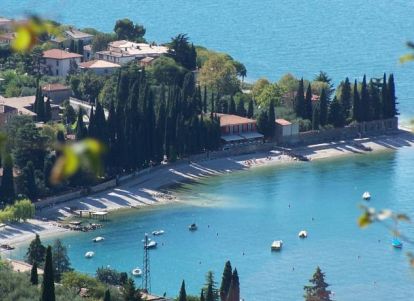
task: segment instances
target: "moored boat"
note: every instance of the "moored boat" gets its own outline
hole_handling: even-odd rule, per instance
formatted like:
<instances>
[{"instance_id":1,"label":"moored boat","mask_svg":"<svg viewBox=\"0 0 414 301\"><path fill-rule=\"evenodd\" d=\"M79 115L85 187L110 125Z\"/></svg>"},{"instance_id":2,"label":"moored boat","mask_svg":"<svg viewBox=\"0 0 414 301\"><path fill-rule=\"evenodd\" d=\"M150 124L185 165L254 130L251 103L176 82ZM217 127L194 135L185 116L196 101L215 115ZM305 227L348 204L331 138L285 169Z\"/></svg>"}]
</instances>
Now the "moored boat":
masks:
<instances>
[{"instance_id":1,"label":"moored boat","mask_svg":"<svg viewBox=\"0 0 414 301\"><path fill-rule=\"evenodd\" d=\"M198 229L197 225L194 223L190 225L189 228L190 231L194 231Z\"/></svg>"},{"instance_id":2,"label":"moored boat","mask_svg":"<svg viewBox=\"0 0 414 301\"><path fill-rule=\"evenodd\" d=\"M154 231L151 233L155 236L163 235L165 232L164 230L156 230L158 231Z\"/></svg>"},{"instance_id":3,"label":"moored boat","mask_svg":"<svg viewBox=\"0 0 414 301\"><path fill-rule=\"evenodd\" d=\"M364 192L362 196L363 200L367 200L366 201L371 199L371 196L369 192L367 191L365 192Z\"/></svg>"},{"instance_id":4,"label":"moored boat","mask_svg":"<svg viewBox=\"0 0 414 301\"><path fill-rule=\"evenodd\" d=\"M273 251L277 251L281 250L281 249L283 245L283 241L281 240L277 240L273 241L273 242L271 246L271 250Z\"/></svg>"},{"instance_id":5,"label":"moored boat","mask_svg":"<svg viewBox=\"0 0 414 301\"><path fill-rule=\"evenodd\" d=\"M97 236L99 237L95 237L93 240L93 242L97 243L95 242L101 242L105 240L105 238L103 237Z\"/></svg>"},{"instance_id":6,"label":"moored boat","mask_svg":"<svg viewBox=\"0 0 414 301\"><path fill-rule=\"evenodd\" d=\"M85 253L85 258L89 258L88 259L93 257L95 254L93 251L89 251Z\"/></svg>"},{"instance_id":7,"label":"moored boat","mask_svg":"<svg viewBox=\"0 0 414 301\"><path fill-rule=\"evenodd\" d=\"M137 267L138 268L133 269L131 273L132 273L132 275L136 277L140 277L142 275L142 271L141 269Z\"/></svg>"},{"instance_id":8,"label":"moored boat","mask_svg":"<svg viewBox=\"0 0 414 301\"><path fill-rule=\"evenodd\" d=\"M307 238L308 235L307 231L303 230L299 232L298 237L301 238Z\"/></svg>"},{"instance_id":9,"label":"moored boat","mask_svg":"<svg viewBox=\"0 0 414 301\"><path fill-rule=\"evenodd\" d=\"M400 248L398 249L402 248L403 244L398 238L394 238L392 241L392 246L395 248Z\"/></svg>"},{"instance_id":10,"label":"moored boat","mask_svg":"<svg viewBox=\"0 0 414 301\"><path fill-rule=\"evenodd\" d=\"M157 246L157 242L156 242L152 240L150 241L148 241L146 245L144 242L144 247L147 249L151 249L156 247Z\"/></svg>"}]
</instances>

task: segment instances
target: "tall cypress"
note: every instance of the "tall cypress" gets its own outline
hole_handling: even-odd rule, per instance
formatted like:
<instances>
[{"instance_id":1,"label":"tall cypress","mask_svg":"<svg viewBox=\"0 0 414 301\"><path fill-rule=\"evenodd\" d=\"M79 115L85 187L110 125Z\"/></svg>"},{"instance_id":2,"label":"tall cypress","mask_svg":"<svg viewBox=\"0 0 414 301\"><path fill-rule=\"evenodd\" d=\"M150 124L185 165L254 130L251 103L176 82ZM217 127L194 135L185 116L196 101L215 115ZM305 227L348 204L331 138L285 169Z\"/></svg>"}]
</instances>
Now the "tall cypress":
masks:
<instances>
[{"instance_id":1,"label":"tall cypress","mask_svg":"<svg viewBox=\"0 0 414 301\"><path fill-rule=\"evenodd\" d=\"M320 94L319 107L319 114L320 124L321 126L325 126L327 124L328 120L328 101L325 89L322 89Z\"/></svg>"},{"instance_id":2,"label":"tall cypress","mask_svg":"<svg viewBox=\"0 0 414 301\"><path fill-rule=\"evenodd\" d=\"M397 103L397 99L395 94L395 90L394 77L392 73L389 75L387 88L388 96L388 116L386 117L390 118L394 117L397 115L399 115L398 111L396 107Z\"/></svg>"},{"instance_id":3,"label":"tall cypress","mask_svg":"<svg viewBox=\"0 0 414 301\"><path fill-rule=\"evenodd\" d=\"M187 296L185 286L185 282L183 279L180 290L179 295L178 301L187 301Z\"/></svg>"},{"instance_id":4,"label":"tall cypress","mask_svg":"<svg viewBox=\"0 0 414 301\"><path fill-rule=\"evenodd\" d=\"M372 112L372 119L375 120L381 119L382 115L382 110L380 97L378 88L373 82L371 78L368 88L370 101Z\"/></svg>"},{"instance_id":5,"label":"tall cypress","mask_svg":"<svg viewBox=\"0 0 414 301\"><path fill-rule=\"evenodd\" d=\"M361 116L363 121L370 121L371 119L371 110L370 99L367 87L366 79L366 75L364 75L363 80L361 86L360 103L361 101Z\"/></svg>"},{"instance_id":6,"label":"tall cypress","mask_svg":"<svg viewBox=\"0 0 414 301\"><path fill-rule=\"evenodd\" d=\"M201 289L200 297L200 301L205 301L204 292L204 291L205 290Z\"/></svg>"},{"instance_id":7,"label":"tall cypress","mask_svg":"<svg viewBox=\"0 0 414 301\"><path fill-rule=\"evenodd\" d=\"M320 105L318 104L317 103L314 107L312 117L312 130L319 130L320 122Z\"/></svg>"},{"instance_id":8,"label":"tall cypress","mask_svg":"<svg viewBox=\"0 0 414 301\"><path fill-rule=\"evenodd\" d=\"M83 118L83 112L82 108L79 108L77 120L76 133L75 131L76 140L80 140L86 137L86 129L84 125Z\"/></svg>"},{"instance_id":9,"label":"tall cypress","mask_svg":"<svg viewBox=\"0 0 414 301\"><path fill-rule=\"evenodd\" d=\"M37 186L36 184L35 177L35 173L34 166L32 161L29 161L23 169L22 171L22 175L23 183L22 181L23 190L24 194L31 200L33 201L37 198L38 194Z\"/></svg>"},{"instance_id":10,"label":"tall cypress","mask_svg":"<svg viewBox=\"0 0 414 301\"><path fill-rule=\"evenodd\" d=\"M52 257L51 246L47 246L45 265L43 279L41 298L41 301L55 301L55 293L54 278L52 261Z\"/></svg>"},{"instance_id":11,"label":"tall cypress","mask_svg":"<svg viewBox=\"0 0 414 301\"><path fill-rule=\"evenodd\" d=\"M207 88L208 87L204 86L204 90L203 103L203 109L204 113L207 113Z\"/></svg>"},{"instance_id":12,"label":"tall cypress","mask_svg":"<svg viewBox=\"0 0 414 301\"><path fill-rule=\"evenodd\" d=\"M385 72L383 75L383 79L381 87L381 97L382 115L381 113L382 118L388 118L388 99L387 80Z\"/></svg>"},{"instance_id":13,"label":"tall cypress","mask_svg":"<svg viewBox=\"0 0 414 301\"><path fill-rule=\"evenodd\" d=\"M111 301L111 298L109 289L105 290L105 292L104 296L103 301Z\"/></svg>"},{"instance_id":14,"label":"tall cypress","mask_svg":"<svg viewBox=\"0 0 414 301\"><path fill-rule=\"evenodd\" d=\"M236 110L236 114L239 116L245 117L246 116L246 112L244 104L244 100L242 99L240 99L237 105Z\"/></svg>"},{"instance_id":15,"label":"tall cypress","mask_svg":"<svg viewBox=\"0 0 414 301\"><path fill-rule=\"evenodd\" d=\"M239 279L236 267L233 272L230 286L228 295L226 301L239 301L240 299L240 292Z\"/></svg>"},{"instance_id":16,"label":"tall cypress","mask_svg":"<svg viewBox=\"0 0 414 301\"><path fill-rule=\"evenodd\" d=\"M254 106L253 101L251 98L248 105L247 118L252 118L254 114Z\"/></svg>"},{"instance_id":17,"label":"tall cypress","mask_svg":"<svg viewBox=\"0 0 414 301\"><path fill-rule=\"evenodd\" d=\"M313 108L312 101L312 94L311 85L310 82L307 88L305 100L305 119L312 120L312 110L313 112L312 106Z\"/></svg>"},{"instance_id":18,"label":"tall cypress","mask_svg":"<svg viewBox=\"0 0 414 301\"><path fill-rule=\"evenodd\" d=\"M235 102L233 96L231 96L229 104L229 108L228 113L231 114L236 114L236 107Z\"/></svg>"},{"instance_id":19,"label":"tall cypress","mask_svg":"<svg viewBox=\"0 0 414 301\"><path fill-rule=\"evenodd\" d=\"M353 119L358 122L362 122L363 121L363 117L361 105L360 96L359 96L357 80L356 79L354 83L353 94Z\"/></svg>"},{"instance_id":20,"label":"tall cypress","mask_svg":"<svg viewBox=\"0 0 414 301\"><path fill-rule=\"evenodd\" d=\"M30 279L31 284L34 285L38 285L38 277L37 268L37 264L38 263L34 262L31 268Z\"/></svg>"},{"instance_id":21,"label":"tall cypress","mask_svg":"<svg viewBox=\"0 0 414 301\"><path fill-rule=\"evenodd\" d=\"M295 111L297 116L301 118L306 119L306 110L304 94L304 85L303 78L300 79L295 101Z\"/></svg>"},{"instance_id":22,"label":"tall cypress","mask_svg":"<svg viewBox=\"0 0 414 301\"><path fill-rule=\"evenodd\" d=\"M52 115L50 99L48 96L46 103L44 105L44 121L47 122L51 120L52 119Z\"/></svg>"},{"instance_id":23,"label":"tall cypress","mask_svg":"<svg viewBox=\"0 0 414 301\"><path fill-rule=\"evenodd\" d=\"M267 127L268 131L268 137L273 138L275 135L275 123L276 117L274 104L273 100L271 100L269 105L268 116L268 123Z\"/></svg>"},{"instance_id":24,"label":"tall cypress","mask_svg":"<svg viewBox=\"0 0 414 301\"><path fill-rule=\"evenodd\" d=\"M13 163L11 155L6 153L4 156L2 165L3 167L3 175L1 179L0 194L0 201L11 204L13 203L15 196L14 182L13 171Z\"/></svg>"},{"instance_id":25,"label":"tall cypress","mask_svg":"<svg viewBox=\"0 0 414 301\"><path fill-rule=\"evenodd\" d=\"M220 288L220 297L221 301L226 301L230 286L232 277L232 269L230 261L228 261L225 263L224 272L223 270L222 280Z\"/></svg>"},{"instance_id":26,"label":"tall cypress","mask_svg":"<svg viewBox=\"0 0 414 301\"><path fill-rule=\"evenodd\" d=\"M349 80L348 77L347 77L343 83L341 85L341 90L340 97L339 101L340 101L344 110L344 112L346 116L346 118L349 118L350 116L352 104L351 85Z\"/></svg>"},{"instance_id":27,"label":"tall cypress","mask_svg":"<svg viewBox=\"0 0 414 301\"><path fill-rule=\"evenodd\" d=\"M343 112L342 104L339 101L335 96L333 100L330 104L328 118L328 122L337 128L339 127L343 127L345 124L345 116Z\"/></svg>"}]
</instances>

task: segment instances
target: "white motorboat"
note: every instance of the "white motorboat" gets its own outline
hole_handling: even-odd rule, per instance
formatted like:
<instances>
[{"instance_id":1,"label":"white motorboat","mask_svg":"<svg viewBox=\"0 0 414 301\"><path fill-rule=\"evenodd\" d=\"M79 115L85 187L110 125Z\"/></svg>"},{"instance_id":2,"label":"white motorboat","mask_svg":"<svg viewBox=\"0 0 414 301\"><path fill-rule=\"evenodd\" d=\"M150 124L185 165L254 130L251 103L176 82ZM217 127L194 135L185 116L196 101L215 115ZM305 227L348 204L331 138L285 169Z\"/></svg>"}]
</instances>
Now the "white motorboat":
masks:
<instances>
[{"instance_id":1,"label":"white motorboat","mask_svg":"<svg viewBox=\"0 0 414 301\"><path fill-rule=\"evenodd\" d=\"M85 258L89 258L88 259L93 257L95 254L93 251L89 251L85 253Z\"/></svg>"},{"instance_id":2,"label":"white motorboat","mask_svg":"<svg viewBox=\"0 0 414 301\"><path fill-rule=\"evenodd\" d=\"M283 241L281 240L277 240L273 241L273 242L271 246L271 250L273 251L273 250L277 251L281 250L281 249L283 245Z\"/></svg>"},{"instance_id":3,"label":"white motorboat","mask_svg":"<svg viewBox=\"0 0 414 301\"><path fill-rule=\"evenodd\" d=\"M163 235L165 232L164 230L156 230L158 231L154 231L151 233L155 236Z\"/></svg>"},{"instance_id":4,"label":"white motorboat","mask_svg":"<svg viewBox=\"0 0 414 301\"><path fill-rule=\"evenodd\" d=\"M97 236L99 237L95 237L93 240L93 242L98 243L96 242L101 242L105 240L105 238L103 237Z\"/></svg>"},{"instance_id":5,"label":"white motorboat","mask_svg":"<svg viewBox=\"0 0 414 301\"><path fill-rule=\"evenodd\" d=\"M138 268L133 269L131 273L132 273L132 275L136 277L140 277L142 275L142 271L141 269L137 267Z\"/></svg>"},{"instance_id":6,"label":"white motorboat","mask_svg":"<svg viewBox=\"0 0 414 301\"><path fill-rule=\"evenodd\" d=\"M307 238L308 235L307 231L303 230L299 232L298 237L301 238Z\"/></svg>"},{"instance_id":7,"label":"white motorboat","mask_svg":"<svg viewBox=\"0 0 414 301\"><path fill-rule=\"evenodd\" d=\"M156 242L152 240L150 242L149 240L147 244L144 243L144 247L147 249L151 249L156 247L157 246L157 242Z\"/></svg>"},{"instance_id":8,"label":"white motorboat","mask_svg":"<svg viewBox=\"0 0 414 301\"><path fill-rule=\"evenodd\" d=\"M194 231L198 229L197 225L194 223L190 225L189 228L190 231Z\"/></svg>"},{"instance_id":9,"label":"white motorboat","mask_svg":"<svg viewBox=\"0 0 414 301\"><path fill-rule=\"evenodd\" d=\"M371 196L369 192L367 191L365 192L364 192L362 196L363 200L367 200L366 201L371 199Z\"/></svg>"}]
</instances>

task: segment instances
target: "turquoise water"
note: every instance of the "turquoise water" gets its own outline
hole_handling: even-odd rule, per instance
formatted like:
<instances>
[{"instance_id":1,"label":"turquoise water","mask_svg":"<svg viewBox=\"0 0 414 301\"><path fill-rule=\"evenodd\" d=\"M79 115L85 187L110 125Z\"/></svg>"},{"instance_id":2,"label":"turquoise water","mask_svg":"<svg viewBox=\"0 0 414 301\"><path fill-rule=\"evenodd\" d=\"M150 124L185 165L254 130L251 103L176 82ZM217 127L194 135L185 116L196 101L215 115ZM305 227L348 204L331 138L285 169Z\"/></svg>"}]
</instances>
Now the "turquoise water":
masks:
<instances>
[{"instance_id":1,"label":"turquoise water","mask_svg":"<svg viewBox=\"0 0 414 301\"><path fill-rule=\"evenodd\" d=\"M150 253L153 292L175 296L178 292L181 280L185 279L189 293L198 293L204 282L204 274L209 270L214 271L219 282L225 261L229 259L239 272L242 296L247 300L300 300L303 293L303 287L318 265L326 272L327 282L331 284L337 300L349 301L411 300L414 287L414 275L406 256L406 251L413 251L413 247L406 244L402 250L396 250L391 247L392 236L383 226L375 225L365 230L359 229L356 223L362 191L369 190L373 196L371 204L377 208L388 208L414 216L414 206L412 195L414 153L412 149L402 149L396 152L367 156L356 156L321 162L299 163L292 166L263 168L206 179L199 184L186 184L177 191L184 198L186 205L164 207L141 213L134 212L112 217L112 221L99 231L64 237L64 243L69 246L69 253L73 266L82 272L93 273L98 267L107 265L123 271L130 271L136 266L142 266L143 253L141 240L145 232L161 229L166 231L165 235L154 238L161 245ZM277 239L282 239L285 245L280 253L271 253L270 244ZM301 240L296 236L301 229L306 229L310 236L305 240ZM186 227L194 221L199 225L199 230L192 234ZM107 239L101 244L91 243L92 237L103 235ZM84 253L91 250L96 252L95 258L88 260L84 258ZM407 234L413 236L414 227L401 229Z\"/></svg>"},{"instance_id":2,"label":"turquoise water","mask_svg":"<svg viewBox=\"0 0 414 301\"><path fill-rule=\"evenodd\" d=\"M95 27L102 30L112 31L115 20L125 17L144 24L147 29L147 38L151 41L165 42L178 33L188 33L194 43L229 53L247 65L248 79L253 80L263 76L275 80L285 73L290 72L299 77L311 78L322 69L338 82L347 76L360 79L365 72L369 76L381 77L383 72L395 72L397 90L404 119L413 116L414 87L411 83L414 78L414 65L400 66L397 59L407 51L404 43L408 40L414 40L414 2L403 0L388 1L367 0L362 2L357 0L342 1L338 0L263 0L254 2L246 0L200 0L196 1L182 0L105 0L101 1L67 0L0 0L0 15L13 16L22 16L26 12L35 12L44 16L81 27Z\"/></svg>"}]
</instances>

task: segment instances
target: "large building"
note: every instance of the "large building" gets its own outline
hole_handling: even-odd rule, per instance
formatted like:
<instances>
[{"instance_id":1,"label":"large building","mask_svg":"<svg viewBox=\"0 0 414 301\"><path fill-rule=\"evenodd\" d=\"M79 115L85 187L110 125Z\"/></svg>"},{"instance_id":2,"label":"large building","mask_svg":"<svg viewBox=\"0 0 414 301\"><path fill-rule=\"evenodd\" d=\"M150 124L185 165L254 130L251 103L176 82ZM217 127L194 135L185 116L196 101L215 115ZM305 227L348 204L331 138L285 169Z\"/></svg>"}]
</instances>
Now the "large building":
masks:
<instances>
[{"instance_id":1,"label":"large building","mask_svg":"<svg viewBox=\"0 0 414 301\"><path fill-rule=\"evenodd\" d=\"M69 99L71 95L71 89L67 86L63 85L59 83L54 83L56 84L47 84L42 87L42 92L45 97L49 97L55 104L60 104Z\"/></svg>"},{"instance_id":2,"label":"large building","mask_svg":"<svg viewBox=\"0 0 414 301\"><path fill-rule=\"evenodd\" d=\"M168 48L164 46L159 46L150 44L142 43L137 43L124 40L120 40L109 43L108 50L96 52L95 57L96 59L103 60L123 65L131 61L136 60L138 61L144 58L148 57L155 58L167 53L168 52Z\"/></svg>"},{"instance_id":3,"label":"large building","mask_svg":"<svg viewBox=\"0 0 414 301\"><path fill-rule=\"evenodd\" d=\"M94 36L90 34L77 30L73 28L70 28L64 32L64 35L67 39L72 40L75 42L82 41L84 45L90 44L92 41Z\"/></svg>"},{"instance_id":4,"label":"large building","mask_svg":"<svg viewBox=\"0 0 414 301\"><path fill-rule=\"evenodd\" d=\"M119 69L121 66L118 64L107 61L101 60L92 60L90 61L84 62L80 64L79 65L80 70L85 71L91 71L98 75L107 75L112 73Z\"/></svg>"},{"instance_id":5,"label":"large building","mask_svg":"<svg viewBox=\"0 0 414 301\"><path fill-rule=\"evenodd\" d=\"M257 132L256 120L243 117L235 115L225 114L216 114L219 118L220 122L221 134L221 138L225 144L230 145L234 145L247 143L258 142L263 142L263 135Z\"/></svg>"},{"instance_id":6,"label":"large building","mask_svg":"<svg viewBox=\"0 0 414 301\"><path fill-rule=\"evenodd\" d=\"M55 76L60 76L65 77L69 72L71 68L71 64L77 67L81 62L83 56L77 53L73 53L58 49L51 49L43 52L43 66L47 74Z\"/></svg>"}]
</instances>

